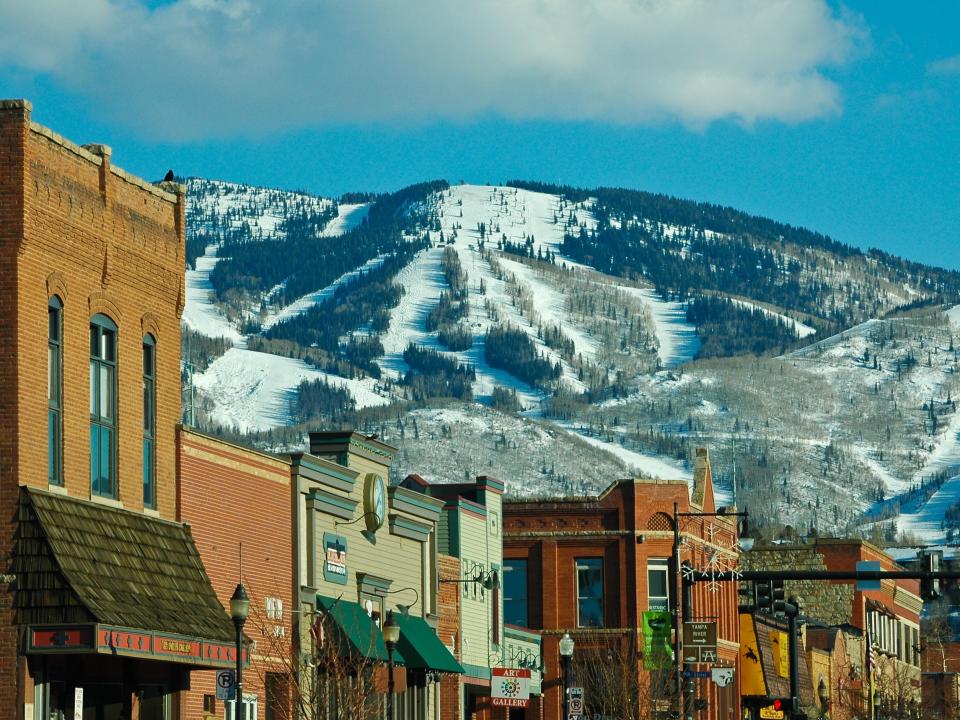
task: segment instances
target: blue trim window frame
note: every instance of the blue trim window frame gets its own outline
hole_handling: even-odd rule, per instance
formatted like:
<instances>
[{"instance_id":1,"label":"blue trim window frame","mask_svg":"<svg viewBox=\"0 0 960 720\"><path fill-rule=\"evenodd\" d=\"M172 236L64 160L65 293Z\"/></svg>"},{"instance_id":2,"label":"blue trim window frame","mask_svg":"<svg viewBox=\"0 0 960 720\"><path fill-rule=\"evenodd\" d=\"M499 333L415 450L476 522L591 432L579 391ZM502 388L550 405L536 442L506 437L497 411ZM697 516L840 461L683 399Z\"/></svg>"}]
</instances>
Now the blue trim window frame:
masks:
<instances>
[{"instance_id":1,"label":"blue trim window frame","mask_svg":"<svg viewBox=\"0 0 960 720\"><path fill-rule=\"evenodd\" d=\"M577 608L577 627L604 627L604 586L603 557L587 557L575 559L575 569Z\"/></svg>"},{"instance_id":2,"label":"blue trim window frame","mask_svg":"<svg viewBox=\"0 0 960 720\"><path fill-rule=\"evenodd\" d=\"M156 340L151 334L146 334L143 339L142 351L143 367L143 440L142 444L143 478L143 499L144 507L156 510L157 504L156 471Z\"/></svg>"},{"instance_id":3,"label":"blue trim window frame","mask_svg":"<svg viewBox=\"0 0 960 720\"><path fill-rule=\"evenodd\" d=\"M96 496L116 499L118 494L117 481L117 325L108 317L99 313L92 317L90 323L90 443L91 493Z\"/></svg>"},{"instance_id":4,"label":"blue trim window frame","mask_svg":"<svg viewBox=\"0 0 960 720\"><path fill-rule=\"evenodd\" d=\"M63 486L62 388L62 334L63 304L59 297L53 295L48 301L48 421L48 482L52 485Z\"/></svg>"}]
</instances>

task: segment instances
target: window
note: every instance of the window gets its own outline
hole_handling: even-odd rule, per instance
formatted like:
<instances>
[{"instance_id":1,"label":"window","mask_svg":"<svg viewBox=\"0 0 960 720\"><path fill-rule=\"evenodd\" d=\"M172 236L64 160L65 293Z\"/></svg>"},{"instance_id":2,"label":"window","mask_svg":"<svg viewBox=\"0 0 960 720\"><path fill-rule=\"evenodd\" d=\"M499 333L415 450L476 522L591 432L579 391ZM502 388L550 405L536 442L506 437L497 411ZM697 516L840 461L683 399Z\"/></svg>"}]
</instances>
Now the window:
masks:
<instances>
[{"instance_id":1,"label":"window","mask_svg":"<svg viewBox=\"0 0 960 720\"><path fill-rule=\"evenodd\" d=\"M48 483L55 485L63 485L62 445L62 302L55 296L48 301Z\"/></svg>"},{"instance_id":2,"label":"window","mask_svg":"<svg viewBox=\"0 0 960 720\"><path fill-rule=\"evenodd\" d=\"M155 436L156 432L155 404L155 340L149 333L143 340L143 495L144 507L156 509L156 504Z\"/></svg>"},{"instance_id":3,"label":"window","mask_svg":"<svg viewBox=\"0 0 960 720\"><path fill-rule=\"evenodd\" d=\"M603 558L580 558L575 561L576 573L577 627L604 627L603 579Z\"/></svg>"},{"instance_id":4,"label":"window","mask_svg":"<svg viewBox=\"0 0 960 720\"><path fill-rule=\"evenodd\" d=\"M90 454L92 495L117 498L116 441L116 349L117 327L108 317L98 314L93 317L90 324Z\"/></svg>"},{"instance_id":5,"label":"window","mask_svg":"<svg viewBox=\"0 0 960 720\"><path fill-rule=\"evenodd\" d=\"M239 719L235 715L235 710L236 700L224 700L225 718L227 720L258 720L258 695L243 693L243 698L242 711Z\"/></svg>"},{"instance_id":6,"label":"window","mask_svg":"<svg viewBox=\"0 0 960 720\"><path fill-rule=\"evenodd\" d=\"M216 711L216 705L215 696L212 694L204 694L203 699L203 710L205 713L214 714Z\"/></svg>"},{"instance_id":7,"label":"window","mask_svg":"<svg viewBox=\"0 0 960 720\"><path fill-rule=\"evenodd\" d=\"M503 570L503 587L504 623L529 628L528 608L527 559L505 559Z\"/></svg>"},{"instance_id":8,"label":"window","mask_svg":"<svg viewBox=\"0 0 960 720\"><path fill-rule=\"evenodd\" d=\"M668 559L649 559L648 564L648 610L653 611L670 611L669 601Z\"/></svg>"}]
</instances>

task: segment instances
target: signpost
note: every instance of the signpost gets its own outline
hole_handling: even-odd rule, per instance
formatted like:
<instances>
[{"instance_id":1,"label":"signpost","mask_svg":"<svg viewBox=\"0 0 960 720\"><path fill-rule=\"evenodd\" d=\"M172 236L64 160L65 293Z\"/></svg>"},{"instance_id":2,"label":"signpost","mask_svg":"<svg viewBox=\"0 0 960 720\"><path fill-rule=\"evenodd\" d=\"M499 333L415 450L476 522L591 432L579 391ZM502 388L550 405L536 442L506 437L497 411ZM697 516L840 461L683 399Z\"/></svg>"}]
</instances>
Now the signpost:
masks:
<instances>
[{"instance_id":1,"label":"signpost","mask_svg":"<svg viewBox=\"0 0 960 720\"><path fill-rule=\"evenodd\" d=\"M492 706L526 708L529 704L530 682L531 673L530 669L504 668L492 668L491 673L491 702Z\"/></svg>"},{"instance_id":2,"label":"signpost","mask_svg":"<svg viewBox=\"0 0 960 720\"><path fill-rule=\"evenodd\" d=\"M682 659L684 663L694 663L713 664L717 659L717 633L716 622L694 621L683 622L683 646Z\"/></svg>"},{"instance_id":3,"label":"signpost","mask_svg":"<svg viewBox=\"0 0 960 720\"><path fill-rule=\"evenodd\" d=\"M83 716L83 696L84 692L82 687L75 688L74 711L74 720L82 720Z\"/></svg>"},{"instance_id":4,"label":"signpost","mask_svg":"<svg viewBox=\"0 0 960 720\"><path fill-rule=\"evenodd\" d=\"M571 687L568 691L568 720L576 720L582 717L585 711L584 706L584 691L583 687Z\"/></svg>"},{"instance_id":5,"label":"signpost","mask_svg":"<svg viewBox=\"0 0 960 720\"><path fill-rule=\"evenodd\" d=\"M235 699L236 686L235 671L231 669L218 671L216 679L216 699L221 700L231 700Z\"/></svg>"}]
</instances>

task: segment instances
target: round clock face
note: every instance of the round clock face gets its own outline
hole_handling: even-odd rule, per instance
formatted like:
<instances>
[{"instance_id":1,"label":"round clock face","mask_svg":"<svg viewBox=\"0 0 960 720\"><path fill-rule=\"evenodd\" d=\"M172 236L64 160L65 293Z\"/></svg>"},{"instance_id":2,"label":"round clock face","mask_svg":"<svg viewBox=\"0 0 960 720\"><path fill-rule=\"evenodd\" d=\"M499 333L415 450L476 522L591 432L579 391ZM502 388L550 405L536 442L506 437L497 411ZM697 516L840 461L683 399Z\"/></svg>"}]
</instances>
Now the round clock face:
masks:
<instances>
[{"instance_id":1,"label":"round clock face","mask_svg":"<svg viewBox=\"0 0 960 720\"><path fill-rule=\"evenodd\" d=\"M366 526L372 533L381 527L386 517L386 490L383 478L379 475L372 473L366 476L365 499Z\"/></svg>"}]
</instances>

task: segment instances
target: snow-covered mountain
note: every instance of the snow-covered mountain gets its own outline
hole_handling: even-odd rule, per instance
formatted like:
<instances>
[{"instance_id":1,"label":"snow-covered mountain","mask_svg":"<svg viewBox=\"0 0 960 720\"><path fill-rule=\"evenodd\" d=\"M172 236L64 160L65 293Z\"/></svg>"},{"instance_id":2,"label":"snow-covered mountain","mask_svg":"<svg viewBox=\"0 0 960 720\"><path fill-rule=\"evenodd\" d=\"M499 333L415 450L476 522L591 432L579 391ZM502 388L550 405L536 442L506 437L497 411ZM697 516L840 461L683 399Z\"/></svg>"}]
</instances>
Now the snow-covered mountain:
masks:
<instances>
[{"instance_id":1,"label":"snow-covered mountain","mask_svg":"<svg viewBox=\"0 0 960 720\"><path fill-rule=\"evenodd\" d=\"M694 445L710 446L721 491L767 523L830 531L860 526L890 536L900 530L931 541L946 538L950 523L941 522L960 491L953 468L959 453L954 322L939 310L958 295L957 274L874 253L860 253L814 233L720 208L625 191L583 191L524 183L496 186L427 183L384 196L351 196L348 204L297 193L191 179L184 353L190 390L184 410L196 424L273 447L301 445L304 428L345 422L374 431L401 449L396 469L450 482L484 472L506 479L511 492L551 494L596 491L623 474L689 478L688 458Z\"/></svg>"}]
</instances>

